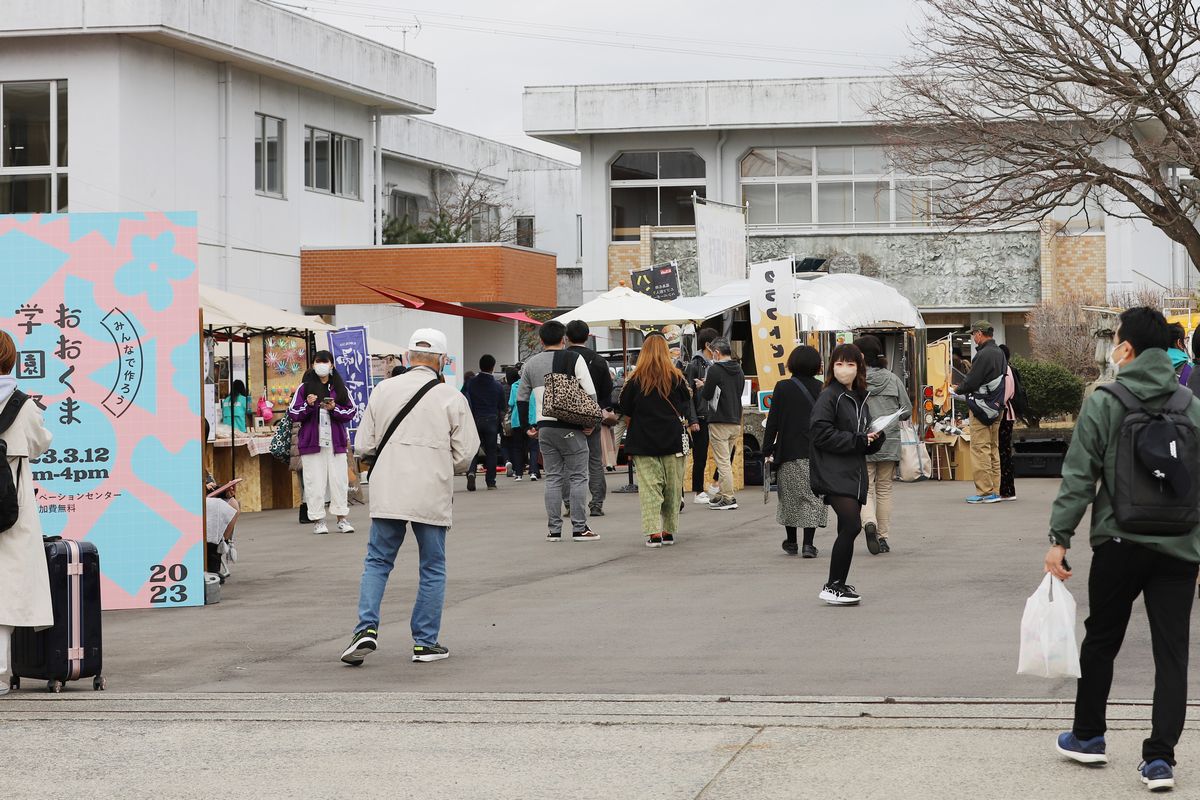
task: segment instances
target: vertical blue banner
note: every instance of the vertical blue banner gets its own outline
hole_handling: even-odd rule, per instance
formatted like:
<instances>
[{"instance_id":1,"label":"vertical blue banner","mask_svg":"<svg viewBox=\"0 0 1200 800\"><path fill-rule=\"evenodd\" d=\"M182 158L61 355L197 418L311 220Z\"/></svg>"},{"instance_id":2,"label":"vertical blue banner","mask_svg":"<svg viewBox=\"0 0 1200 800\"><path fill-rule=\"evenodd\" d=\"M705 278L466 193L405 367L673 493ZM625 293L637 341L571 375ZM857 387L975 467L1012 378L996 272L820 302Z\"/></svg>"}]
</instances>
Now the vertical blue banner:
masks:
<instances>
[{"instance_id":1,"label":"vertical blue banner","mask_svg":"<svg viewBox=\"0 0 1200 800\"><path fill-rule=\"evenodd\" d=\"M371 387L370 376L370 364L367 341L367 328L363 326L342 327L328 334L329 347L334 357L335 366L345 383L349 394L356 406L357 411L350 430L350 440L353 445L358 425L366 408Z\"/></svg>"}]
</instances>

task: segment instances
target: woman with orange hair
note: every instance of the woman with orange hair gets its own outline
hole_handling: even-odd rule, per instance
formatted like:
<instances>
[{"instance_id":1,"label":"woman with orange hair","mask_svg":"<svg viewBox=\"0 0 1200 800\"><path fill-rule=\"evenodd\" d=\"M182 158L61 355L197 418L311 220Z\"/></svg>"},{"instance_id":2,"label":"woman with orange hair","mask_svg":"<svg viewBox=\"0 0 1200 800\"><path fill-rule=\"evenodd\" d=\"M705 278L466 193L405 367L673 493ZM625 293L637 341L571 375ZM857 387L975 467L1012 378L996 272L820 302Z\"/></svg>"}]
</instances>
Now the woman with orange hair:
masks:
<instances>
[{"instance_id":1,"label":"woman with orange hair","mask_svg":"<svg viewBox=\"0 0 1200 800\"><path fill-rule=\"evenodd\" d=\"M690 393L682 374L672 361L666 340L661 334L651 334L644 342L638 358L637 367L626 382L621 395L618 412L629 419L624 448L632 456L639 481L642 522L647 547L655 548L674 544L678 526L685 438L699 429Z\"/></svg>"}]
</instances>

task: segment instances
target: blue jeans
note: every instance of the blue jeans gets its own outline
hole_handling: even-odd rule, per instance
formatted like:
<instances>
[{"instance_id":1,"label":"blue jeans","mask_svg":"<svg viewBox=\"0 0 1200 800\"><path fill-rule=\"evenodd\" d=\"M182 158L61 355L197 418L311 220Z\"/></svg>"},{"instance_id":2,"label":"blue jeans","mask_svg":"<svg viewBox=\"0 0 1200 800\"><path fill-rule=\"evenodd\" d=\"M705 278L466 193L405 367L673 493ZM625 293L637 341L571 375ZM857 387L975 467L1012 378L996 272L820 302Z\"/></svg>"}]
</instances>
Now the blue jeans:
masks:
<instances>
[{"instance_id":1,"label":"blue jeans","mask_svg":"<svg viewBox=\"0 0 1200 800\"><path fill-rule=\"evenodd\" d=\"M412 529L418 545L420 566L420 581L411 619L412 635L415 645L430 646L438 644L446 581L445 542L447 528L412 521ZM354 633L370 628L379 629L381 604L388 579L405 538L408 521L394 519L372 518L368 546L361 583L358 616L360 621Z\"/></svg>"}]
</instances>

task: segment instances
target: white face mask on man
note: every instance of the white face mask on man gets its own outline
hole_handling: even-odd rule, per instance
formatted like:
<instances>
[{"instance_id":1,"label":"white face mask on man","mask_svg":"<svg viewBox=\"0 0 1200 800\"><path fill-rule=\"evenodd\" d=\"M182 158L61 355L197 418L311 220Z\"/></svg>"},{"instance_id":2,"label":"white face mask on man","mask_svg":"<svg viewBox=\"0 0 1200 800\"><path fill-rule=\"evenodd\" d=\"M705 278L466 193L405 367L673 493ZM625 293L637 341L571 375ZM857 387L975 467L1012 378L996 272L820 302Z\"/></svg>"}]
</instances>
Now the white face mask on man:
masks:
<instances>
[{"instance_id":1,"label":"white face mask on man","mask_svg":"<svg viewBox=\"0 0 1200 800\"><path fill-rule=\"evenodd\" d=\"M318 363L314 365L314 371L318 377L324 378L330 375L332 367L330 363Z\"/></svg>"},{"instance_id":2,"label":"white face mask on man","mask_svg":"<svg viewBox=\"0 0 1200 800\"><path fill-rule=\"evenodd\" d=\"M851 388L858 374L858 367L856 364L836 363L833 368L834 377L837 382L848 388Z\"/></svg>"},{"instance_id":3,"label":"white face mask on man","mask_svg":"<svg viewBox=\"0 0 1200 800\"><path fill-rule=\"evenodd\" d=\"M1109 360L1113 368L1114 374L1118 373L1121 367L1127 360L1132 358L1132 349L1124 342L1118 342L1110 352Z\"/></svg>"}]
</instances>

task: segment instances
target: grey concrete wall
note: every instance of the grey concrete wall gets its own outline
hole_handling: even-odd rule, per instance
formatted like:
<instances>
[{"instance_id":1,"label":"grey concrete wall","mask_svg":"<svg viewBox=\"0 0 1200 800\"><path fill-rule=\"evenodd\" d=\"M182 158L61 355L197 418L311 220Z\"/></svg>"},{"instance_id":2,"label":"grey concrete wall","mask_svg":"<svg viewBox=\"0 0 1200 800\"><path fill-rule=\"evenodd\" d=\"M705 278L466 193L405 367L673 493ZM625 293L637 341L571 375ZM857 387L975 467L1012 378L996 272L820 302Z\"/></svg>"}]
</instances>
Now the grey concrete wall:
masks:
<instances>
[{"instance_id":1,"label":"grey concrete wall","mask_svg":"<svg viewBox=\"0 0 1200 800\"><path fill-rule=\"evenodd\" d=\"M1038 304L1040 297L1040 242L1036 231L1009 231L1001 232L932 234L856 234L750 237L749 257L752 262L794 256L829 258L829 271L835 273L856 273L881 280L893 286L922 308L997 307ZM662 237L654 239L652 253L654 263L675 259L680 262L681 289L686 297L699 294L694 238Z\"/></svg>"}]
</instances>

